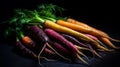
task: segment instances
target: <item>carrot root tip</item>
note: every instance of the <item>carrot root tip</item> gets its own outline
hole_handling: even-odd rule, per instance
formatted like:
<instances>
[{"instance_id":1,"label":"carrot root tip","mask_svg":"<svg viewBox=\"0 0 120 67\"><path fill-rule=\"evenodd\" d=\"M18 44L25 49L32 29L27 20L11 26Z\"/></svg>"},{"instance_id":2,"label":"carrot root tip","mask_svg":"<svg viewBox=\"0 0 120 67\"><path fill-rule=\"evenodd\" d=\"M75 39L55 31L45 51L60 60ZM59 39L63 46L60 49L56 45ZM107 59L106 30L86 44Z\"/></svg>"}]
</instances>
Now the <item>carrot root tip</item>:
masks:
<instances>
[{"instance_id":1,"label":"carrot root tip","mask_svg":"<svg viewBox=\"0 0 120 67\"><path fill-rule=\"evenodd\" d=\"M84 63L88 65L88 62L87 62L77 54L77 58L80 60Z\"/></svg>"}]
</instances>

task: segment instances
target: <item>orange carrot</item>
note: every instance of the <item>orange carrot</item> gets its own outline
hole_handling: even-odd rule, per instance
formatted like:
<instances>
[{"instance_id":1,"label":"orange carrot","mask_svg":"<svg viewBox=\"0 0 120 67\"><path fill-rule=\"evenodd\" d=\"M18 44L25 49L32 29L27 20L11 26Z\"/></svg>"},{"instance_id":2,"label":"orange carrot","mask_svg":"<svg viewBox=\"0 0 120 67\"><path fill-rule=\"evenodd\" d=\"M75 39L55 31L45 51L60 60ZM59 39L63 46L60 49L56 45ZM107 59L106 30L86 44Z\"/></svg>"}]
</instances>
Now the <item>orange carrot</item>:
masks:
<instances>
[{"instance_id":1,"label":"orange carrot","mask_svg":"<svg viewBox=\"0 0 120 67\"><path fill-rule=\"evenodd\" d=\"M46 20L44 24L44 27L50 28L56 31L68 34L73 36L81 40L92 43L94 46L95 47L96 47L105 51L109 51L109 49L103 47L98 43L84 34L71 29L64 26L59 25L51 21L47 20Z\"/></svg>"},{"instance_id":2,"label":"orange carrot","mask_svg":"<svg viewBox=\"0 0 120 67\"><path fill-rule=\"evenodd\" d=\"M104 37L109 39L113 41L120 42L120 40L117 40L112 38L106 33L93 27L82 22L77 21L71 18L69 18L68 17L67 22L79 25L81 27L85 27L83 28L87 31L82 31L82 30L79 32L83 32L91 34L98 37ZM89 31L86 30L87 28L88 30ZM78 31L79 31L79 30L78 29ZM90 31L91 31L91 32L90 33Z\"/></svg>"},{"instance_id":3,"label":"orange carrot","mask_svg":"<svg viewBox=\"0 0 120 67\"><path fill-rule=\"evenodd\" d=\"M101 42L102 41L107 45L112 48L117 49L119 48L114 45L113 44L109 39L102 37L100 37Z\"/></svg>"},{"instance_id":4,"label":"orange carrot","mask_svg":"<svg viewBox=\"0 0 120 67\"><path fill-rule=\"evenodd\" d=\"M35 43L29 36L24 36L23 38L22 36L22 41L25 45L27 47L31 49L35 49L36 44Z\"/></svg>"},{"instance_id":5,"label":"orange carrot","mask_svg":"<svg viewBox=\"0 0 120 67\"><path fill-rule=\"evenodd\" d=\"M61 20L57 20L57 24L62 25L60 26L64 26L77 31L84 33L88 33L92 32L91 29L75 24L66 22L68 21Z\"/></svg>"}]
</instances>

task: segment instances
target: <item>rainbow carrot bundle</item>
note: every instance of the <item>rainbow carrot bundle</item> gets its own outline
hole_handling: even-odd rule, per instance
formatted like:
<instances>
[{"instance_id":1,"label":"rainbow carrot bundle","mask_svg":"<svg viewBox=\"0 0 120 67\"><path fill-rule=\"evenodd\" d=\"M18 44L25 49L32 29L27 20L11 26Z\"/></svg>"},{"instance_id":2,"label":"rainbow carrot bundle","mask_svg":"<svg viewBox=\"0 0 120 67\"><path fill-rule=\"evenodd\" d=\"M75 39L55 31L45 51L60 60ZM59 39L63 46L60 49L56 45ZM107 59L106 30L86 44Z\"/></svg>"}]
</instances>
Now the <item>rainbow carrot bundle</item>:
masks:
<instances>
[{"instance_id":1,"label":"rainbow carrot bundle","mask_svg":"<svg viewBox=\"0 0 120 67\"><path fill-rule=\"evenodd\" d=\"M42 5L40 8L31 10L23 9L16 10L15 15L8 23L11 24L9 28L9 31L12 31L12 33L17 34L17 42L16 44L18 48L26 54L33 57L37 58L39 63L40 63L40 58L45 58L43 59L49 60L48 57L55 57L51 59L53 59L56 60L60 58L60 59L64 59L66 61L72 62L76 59L77 59L86 64L90 64L87 62L89 55L84 54L84 50L85 50L100 58L102 58L102 55L99 54L100 51L105 52L109 52L116 51L112 49L116 49L120 48L118 47L113 44L112 45L112 41L116 42L120 42L120 41L112 38L106 33L93 27L82 22L80 22L74 19L70 18L65 19L61 19L61 18L56 16L54 11L61 8L59 8L55 5L49 4L51 5ZM11 27L11 25L16 25L16 28ZM87 60L83 59L86 58ZM55 8L57 7L57 9ZM56 58L57 56L57 59Z\"/></svg>"}]
</instances>

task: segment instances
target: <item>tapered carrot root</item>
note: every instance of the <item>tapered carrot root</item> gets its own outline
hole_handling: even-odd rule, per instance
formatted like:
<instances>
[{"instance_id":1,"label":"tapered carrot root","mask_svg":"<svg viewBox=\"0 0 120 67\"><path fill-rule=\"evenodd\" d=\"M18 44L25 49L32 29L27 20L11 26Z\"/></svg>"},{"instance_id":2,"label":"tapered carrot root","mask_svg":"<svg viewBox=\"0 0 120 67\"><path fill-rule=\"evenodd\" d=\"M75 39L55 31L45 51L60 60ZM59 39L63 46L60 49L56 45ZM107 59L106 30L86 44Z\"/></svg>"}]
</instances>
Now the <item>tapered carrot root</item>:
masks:
<instances>
[{"instance_id":1,"label":"tapered carrot root","mask_svg":"<svg viewBox=\"0 0 120 67\"><path fill-rule=\"evenodd\" d=\"M103 46L103 47L107 48L107 46L101 42L98 38L92 35L88 34L86 34L87 36L93 39Z\"/></svg>"},{"instance_id":2,"label":"tapered carrot root","mask_svg":"<svg viewBox=\"0 0 120 67\"><path fill-rule=\"evenodd\" d=\"M90 45L86 45L89 47L87 48L80 47L76 45L75 45L78 49L82 50L86 50L92 52L92 54L98 56L96 57L102 58Z\"/></svg>"},{"instance_id":3,"label":"tapered carrot root","mask_svg":"<svg viewBox=\"0 0 120 67\"><path fill-rule=\"evenodd\" d=\"M40 58L44 59L48 61L57 61L53 59L49 59L45 57L41 56Z\"/></svg>"},{"instance_id":4,"label":"tapered carrot root","mask_svg":"<svg viewBox=\"0 0 120 67\"><path fill-rule=\"evenodd\" d=\"M80 51L79 51L78 55L79 54L84 57L88 60L89 60L87 56L83 53Z\"/></svg>"},{"instance_id":5,"label":"tapered carrot root","mask_svg":"<svg viewBox=\"0 0 120 67\"><path fill-rule=\"evenodd\" d=\"M88 62L87 62L81 57L77 54L77 58L81 61L86 64L88 64Z\"/></svg>"},{"instance_id":6,"label":"tapered carrot root","mask_svg":"<svg viewBox=\"0 0 120 67\"><path fill-rule=\"evenodd\" d=\"M80 30L80 32L88 33L98 37L104 37L110 39L111 41L120 42L120 40L114 39L112 38L106 33L93 27L82 22L77 21L71 18L67 18L69 19L65 20L69 22L80 26L80 29L84 29L84 31ZM82 28L83 27L85 28ZM78 29L78 31L79 31L79 30Z\"/></svg>"},{"instance_id":7,"label":"tapered carrot root","mask_svg":"<svg viewBox=\"0 0 120 67\"><path fill-rule=\"evenodd\" d=\"M42 48L38 55L38 61L41 66L40 60L41 54L44 50L46 47L48 43L45 43L45 44Z\"/></svg>"},{"instance_id":8,"label":"tapered carrot root","mask_svg":"<svg viewBox=\"0 0 120 67\"><path fill-rule=\"evenodd\" d=\"M101 56L93 49L91 45L87 44L92 53L100 58L102 58L102 56Z\"/></svg>"},{"instance_id":9,"label":"tapered carrot root","mask_svg":"<svg viewBox=\"0 0 120 67\"><path fill-rule=\"evenodd\" d=\"M116 47L109 39L102 37L100 37L101 42L102 41L107 45L112 48L116 49L120 49L120 47Z\"/></svg>"},{"instance_id":10,"label":"tapered carrot root","mask_svg":"<svg viewBox=\"0 0 120 67\"><path fill-rule=\"evenodd\" d=\"M47 44L48 47L52 50L59 56L64 59L71 62L71 60L70 59L63 56L56 51L51 45Z\"/></svg>"},{"instance_id":11,"label":"tapered carrot root","mask_svg":"<svg viewBox=\"0 0 120 67\"><path fill-rule=\"evenodd\" d=\"M76 45L74 46L81 50L85 50L90 51L90 49L83 47L81 47Z\"/></svg>"}]
</instances>

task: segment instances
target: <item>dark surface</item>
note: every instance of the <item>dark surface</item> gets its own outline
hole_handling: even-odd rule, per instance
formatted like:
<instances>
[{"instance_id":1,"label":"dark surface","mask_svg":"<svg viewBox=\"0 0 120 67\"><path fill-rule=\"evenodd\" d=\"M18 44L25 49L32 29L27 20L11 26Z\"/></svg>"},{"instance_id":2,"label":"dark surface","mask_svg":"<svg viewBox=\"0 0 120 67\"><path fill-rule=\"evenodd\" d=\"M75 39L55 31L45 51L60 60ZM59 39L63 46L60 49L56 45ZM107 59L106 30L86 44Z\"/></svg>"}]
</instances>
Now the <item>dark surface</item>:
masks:
<instances>
[{"instance_id":1,"label":"dark surface","mask_svg":"<svg viewBox=\"0 0 120 67\"><path fill-rule=\"evenodd\" d=\"M1 22L8 19L9 18L14 14L13 11L16 8L25 8L30 9L34 8L37 4L46 3L53 3L62 7L68 10L64 12L65 17L66 16L69 16L81 21L82 21L96 28L104 31L114 38L119 39L120 39L120 34L119 30L120 28L119 24L120 20L119 21L120 10L117 8L120 8L118 2L98 2L85 2L77 0L57 0L22 0L15 0L17 1L11 0L1 0L0 3L0 10L1 8L0 15L0 22ZM2 36L3 31L7 25L3 24L0 24L0 59L0 67L41 67L37 62L32 59L24 57L21 56L13 52L13 49L15 44L11 44L14 43L14 36L11 37L11 39L7 39L3 38L3 34ZM120 53L109 53L111 54L106 54L106 56L101 59L96 58L96 59L91 60L90 65L76 64L72 64L60 61L54 62L48 62L44 61L42 62L45 67L120 67L120 61L119 63L120 57ZM120 43L115 43L115 45L120 45Z\"/></svg>"}]
</instances>

